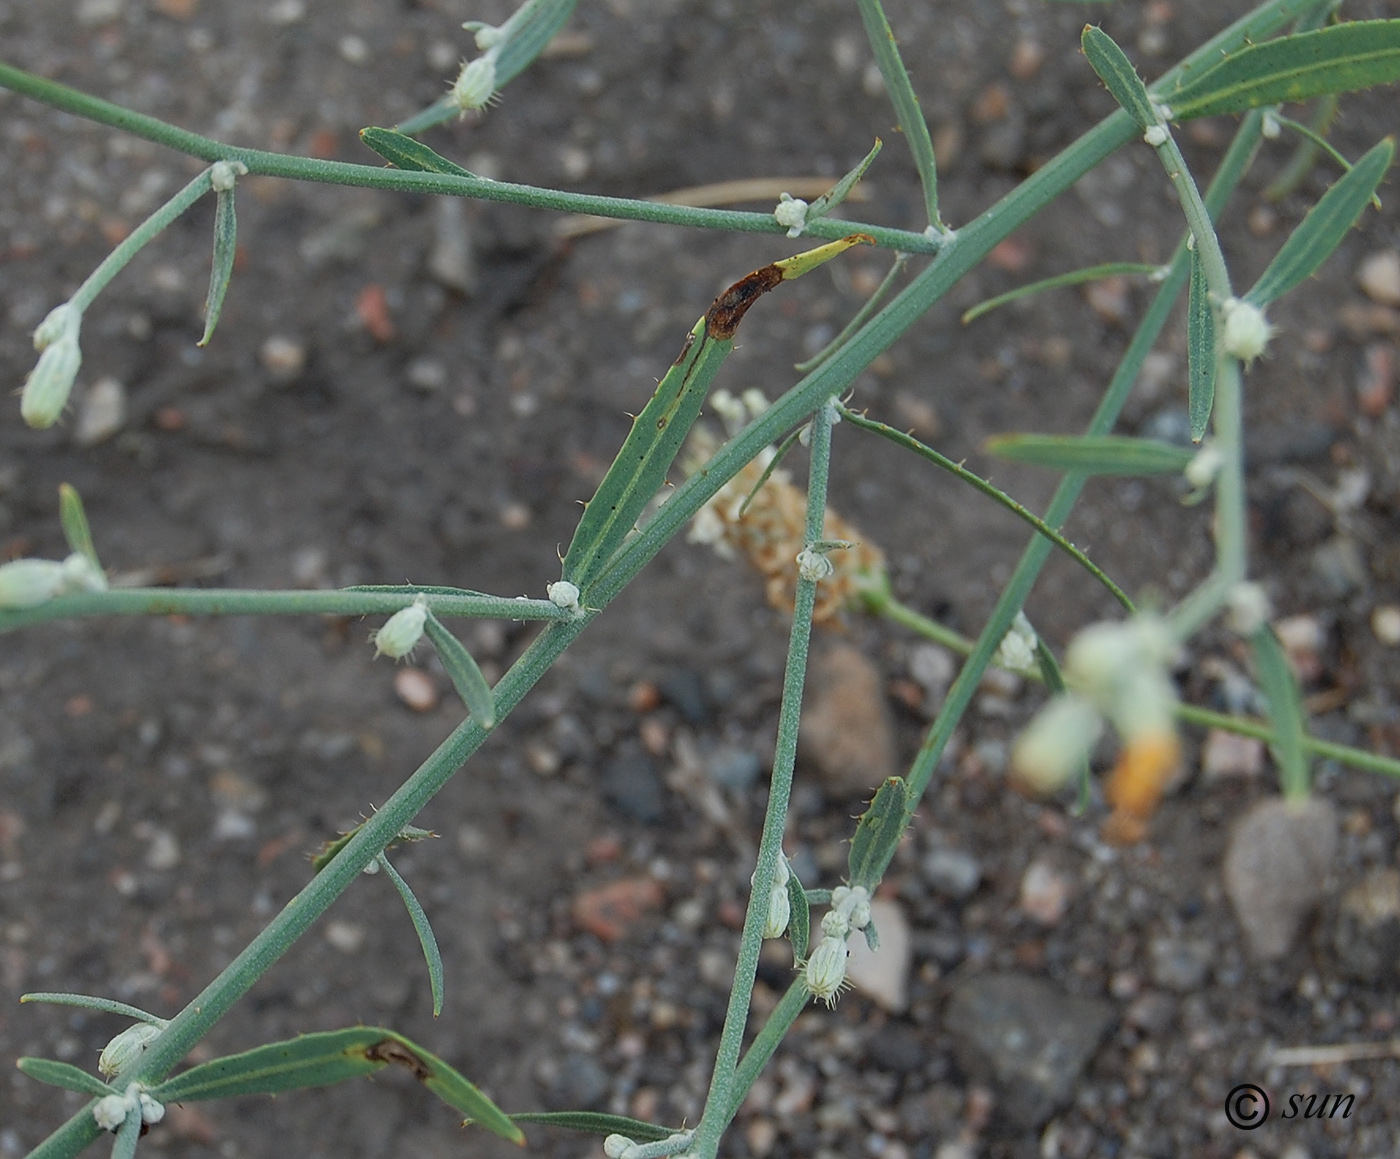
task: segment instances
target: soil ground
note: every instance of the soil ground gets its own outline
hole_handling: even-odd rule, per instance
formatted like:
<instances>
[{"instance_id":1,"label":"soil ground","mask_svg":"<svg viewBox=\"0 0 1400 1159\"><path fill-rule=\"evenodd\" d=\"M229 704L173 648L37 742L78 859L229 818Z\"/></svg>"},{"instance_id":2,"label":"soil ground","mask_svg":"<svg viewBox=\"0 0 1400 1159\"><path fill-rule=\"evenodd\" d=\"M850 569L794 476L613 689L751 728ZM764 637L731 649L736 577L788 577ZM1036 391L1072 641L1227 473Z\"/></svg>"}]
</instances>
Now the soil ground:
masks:
<instances>
[{"instance_id":1,"label":"soil ground","mask_svg":"<svg viewBox=\"0 0 1400 1159\"><path fill-rule=\"evenodd\" d=\"M793 248L786 240L634 224L564 243L553 215L472 203L454 220L422 198L250 179L240 198L240 261L213 345L198 350L212 208L202 204L139 257L87 315L81 383L123 382L129 414L115 437L81 448L74 422L36 434L9 404L0 420L0 551L58 558L57 485L80 489L109 569L238 588L420 582L541 595L586 498L687 330L720 287ZM1381 1058L1310 1069L1267 1068L1271 1047L1390 1039L1400 1014L1394 966L1359 979L1337 934L1346 890L1395 861L1394 786L1322 764L1317 789L1340 810L1343 836L1320 914L1280 961L1254 961L1220 883L1229 824L1276 789L1273 773L1206 779L1191 736L1187 778L1139 846L1115 854L1096 840L1101 807L1082 820L1010 793L1001 776L1009 743L1041 698L1034 690L991 690L970 715L890 879L914 929L909 1008L893 1016L858 993L804 1015L725 1147L730 1156L1237 1156L1387 1156L1400 1150L1400 1060ZM442 836L397 858L433 918L447 968L447 1009L434 1021L420 951L399 901L381 877L358 884L208 1037L205 1057L356 1021L394 1027L456 1064L508 1109L588 1106L694 1123L720 1024L766 779L721 794L732 824L705 816L668 775L687 752L769 760L787 626L746 567L677 541L622 596L419 819ZM411 712L356 621L239 618L85 621L7 635L0 656L0 1059L40 1054L90 1066L119 1020L14 1001L25 990L83 990L173 1013L308 880L306 853L385 799L460 718L440 670L438 708ZM836 0L593 0L580 5L562 49L517 80L489 115L434 131L427 140L473 170L516 181L635 196L738 177L839 174L884 136L860 219L917 227L921 200L851 4ZM1320 734L1395 753L1400 653L1374 637L1372 611L1398 600L1396 409L1356 388L1392 333L1367 331L1354 271L1400 235L1392 191L1317 276L1278 307L1276 347L1247 379L1253 556L1281 615L1310 617L1322 633L1309 692ZM434 99L466 46L461 20L504 18L505 0L220 4L207 0L0 0L0 55L16 64L230 142L367 162L357 129L395 122ZM1163 260L1182 226L1155 158L1134 147L1050 207L859 380L854 400L1042 507L1054 478L990 463L979 447L993 432L1082 429L1150 292L1047 294L963 328L959 311L1014 284L1103 260ZM1245 6L1186 2L1087 8L1019 1L952 6L890 0L888 11L940 145L946 218L965 222L1112 108L1076 47L1088 14L1154 75ZM194 171L171 152L0 93L0 381L18 385L33 362L31 330L129 229ZM837 431L831 502L888 552L896 589L910 605L974 635L1025 540L1024 527L929 468L843 427ZM179 1109L146 1142L172 1156L415 1157L516 1153L457 1120L404 1075L337 1088ZM1108 1004L1113 1024L1052 1120L1018 1126L1016 1094L974 1072L944 1021L954 987L988 971L1011 971ZM1210 563L1207 519L1166 482L1092 485L1070 530L1129 592L1178 599ZM755 307L722 383L777 395L883 274L883 255L862 252ZM1271 145L1221 228L1237 282L1248 285L1331 177L1320 169L1276 206L1260 193L1292 151ZM858 798L826 790L804 757L788 851L836 885ZM1350 1117L1235 1130L1222 1115L1227 1091L1245 1081L1286 1093L1356 1094ZM900 755L912 756L926 717L908 702L912 638L896 627L855 620L844 631L889 681ZM0 1158L23 1155L79 1104L12 1071L0 1083ZM1028 609L1055 646L1112 607L1080 571L1052 560ZM575 897L619 878L660 881L666 901L609 944L570 918ZM1184 416L1184 340L1177 325L1123 429L1169 434ZM1346 98L1332 140L1353 158L1397 126L1393 91ZM1207 633L1183 669L1188 695L1219 705L1224 667L1244 668L1228 638ZM966 854L981 877L970 896L948 900L924 870L935 846ZM497 674L530 637L520 626L482 625L467 640ZM1018 902L1030 865L1045 865L1067 908L1038 922ZM1208 173L1231 127L1214 121L1184 133L1190 161ZM1319 500L1352 467L1370 472L1365 501L1337 515ZM589 1139L532 1129L530 1149L559 1156L601 1153ZM787 984L788 964L765 964L758 1004ZM471 263L434 276L465 230Z\"/></svg>"}]
</instances>

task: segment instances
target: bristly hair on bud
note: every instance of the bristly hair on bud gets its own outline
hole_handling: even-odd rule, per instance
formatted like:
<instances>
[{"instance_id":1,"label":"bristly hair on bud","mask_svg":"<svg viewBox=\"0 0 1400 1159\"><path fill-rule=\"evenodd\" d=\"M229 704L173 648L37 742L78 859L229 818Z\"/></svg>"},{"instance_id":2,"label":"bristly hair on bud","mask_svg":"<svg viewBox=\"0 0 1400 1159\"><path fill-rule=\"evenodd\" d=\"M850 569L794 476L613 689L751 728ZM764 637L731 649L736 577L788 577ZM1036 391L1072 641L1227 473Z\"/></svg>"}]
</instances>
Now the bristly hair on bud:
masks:
<instances>
[{"instance_id":1,"label":"bristly hair on bud","mask_svg":"<svg viewBox=\"0 0 1400 1159\"><path fill-rule=\"evenodd\" d=\"M1226 352L1248 365L1263 353L1276 330L1267 320L1262 309L1250 302L1237 298L1230 298L1222 304L1223 328L1222 343Z\"/></svg>"},{"instance_id":2,"label":"bristly hair on bud","mask_svg":"<svg viewBox=\"0 0 1400 1159\"><path fill-rule=\"evenodd\" d=\"M451 90L452 101L464 112L481 110L490 103L495 93L496 85L496 72L495 51L491 51L474 60L464 64Z\"/></svg>"},{"instance_id":3,"label":"bristly hair on bud","mask_svg":"<svg viewBox=\"0 0 1400 1159\"><path fill-rule=\"evenodd\" d=\"M829 1007L833 1007L841 991L847 987L846 970L849 951L844 938L828 936L813 950L804 967L804 979L810 993Z\"/></svg>"}]
</instances>

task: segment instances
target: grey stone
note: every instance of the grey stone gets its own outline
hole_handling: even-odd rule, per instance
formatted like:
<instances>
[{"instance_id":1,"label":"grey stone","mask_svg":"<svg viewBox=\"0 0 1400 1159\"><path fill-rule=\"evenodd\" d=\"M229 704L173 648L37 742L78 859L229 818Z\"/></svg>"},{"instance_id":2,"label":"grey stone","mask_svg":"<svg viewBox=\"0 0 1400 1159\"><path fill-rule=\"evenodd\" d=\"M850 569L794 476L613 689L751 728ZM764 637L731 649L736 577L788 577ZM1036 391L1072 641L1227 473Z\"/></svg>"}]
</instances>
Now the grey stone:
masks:
<instances>
[{"instance_id":1,"label":"grey stone","mask_svg":"<svg viewBox=\"0 0 1400 1159\"><path fill-rule=\"evenodd\" d=\"M580 1110L595 1109L607 1095L609 1086L608 1074L597 1060L589 1055L572 1051L558 1061L557 1069L550 1077L545 1096L546 1103L552 1110Z\"/></svg>"},{"instance_id":2,"label":"grey stone","mask_svg":"<svg viewBox=\"0 0 1400 1159\"><path fill-rule=\"evenodd\" d=\"M1100 1000L1066 995L1044 981L1014 973L990 973L965 982L952 994L944 1024L954 1038L960 1061L969 1074L991 1080L998 1090L997 1106L1012 1124L1025 1129L1037 1128L1071 1100L1076 1080L1116 1018L1112 1005Z\"/></svg>"},{"instance_id":3,"label":"grey stone","mask_svg":"<svg viewBox=\"0 0 1400 1159\"><path fill-rule=\"evenodd\" d=\"M1314 797L1297 803L1269 797L1255 805L1233 827L1224 863L1225 887L1254 955L1261 960L1274 960L1287 954L1304 922L1320 900L1338 842L1336 811L1327 801Z\"/></svg>"},{"instance_id":4,"label":"grey stone","mask_svg":"<svg viewBox=\"0 0 1400 1159\"><path fill-rule=\"evenodd\" d=\"M642 750L628 746L618 753L605 767L602 774L601 785L605 797L627 817L648 824L661 820L664 803L664 794L655 763Z\"/></svg>"},{"instance_id":5,"label":"grey stone","mask_svg":"<svg viewBox=\"0 0 1400 1159\"><path fill-rule=\"evenodd\" d=\"M894 730L878 669L859 649L845 643L813 655L808 705L801 722L799 754L816 765L825 790L833 796L845 798L863 794L867 799L880 784L897 771Z\"/></svg>"},{"instance_id":6,"label":"grey stone","mask_svg":"<svg viewBox=\"0 0 1400 1159\"><path fill-rule=\"evenodd\" d=\"M1151 973L1154 983L1166 989L1182 994L1199 988L1206 979L1214 956L1213 946L1207 941L1164 937L1156 937L1150 943Z\"/></svg>"},{"instance_id":7,"label":"grey stone","mask_svg":"<svg viewBox=\"0 0 1400 1159\"><path fill-rule=\"evenodd\" d=\"M921 866L924 878L934 890L955 900L962 900L972 895L977 889L981 876L980 866L976 858L966 852L937 846L924 857Z\"/></svg>"},{"instance_id":8,"label":"grey stone","mask_svg":"<svg viewBox=\"0 0 1400 1159\"><path fill-rule=\"evenodd\" d=\"M1339 965L1344 972L1358 980L1374 983L1394 974L1400 961L1400 872L1393 868L1383 868L1372 871L1347 891L1342 900L1333 927L1333 946Z\"/></svg>"},{"instance_id":9,"label":"grey stone","mask_svg":"<svg viewBox=\"0 0 1400 1159\"><path fill-rule=\"evenodd\" d=\"M696 725L705 723L711 715L702 678L697 672L687 669L671 669L658 682L658 689L664 699L676 709L687 723Z\"/></svg>"}]
</instances>

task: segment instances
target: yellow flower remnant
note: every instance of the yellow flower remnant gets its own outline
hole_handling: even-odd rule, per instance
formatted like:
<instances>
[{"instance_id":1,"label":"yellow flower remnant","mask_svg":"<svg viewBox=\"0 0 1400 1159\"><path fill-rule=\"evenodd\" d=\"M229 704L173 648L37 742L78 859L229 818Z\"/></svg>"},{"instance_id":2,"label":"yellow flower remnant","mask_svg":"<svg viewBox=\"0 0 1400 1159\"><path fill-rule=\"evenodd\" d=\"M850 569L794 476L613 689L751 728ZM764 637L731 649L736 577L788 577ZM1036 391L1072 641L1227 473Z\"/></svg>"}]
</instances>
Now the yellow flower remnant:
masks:
<instances>
[{"instance_id":1,"label":"yellow flower remnant","mask_svg":"<svg viewBox=\"0 0 1400 1159\"><path fill-rule=\"evenodd\" d=\"M1156 811L1167 783L1177 769L1180 751L1178 738L1171 732L1154 732L1127 739L1105 787L1105 797L1114 812L1103 822L1102 837L1111 844L1123 845L1134 844L1145 836L1147 822Z\"/></svg>"},{"instance_id":2,"label":"yellow flower remnant","mask_svg":"<svg viewBox=\"0 0 1400 1159\"><path fill-rule=\"evenodd\" d=\"M775 469L744 510L745 501L776 454L771 446L734 476L697 514L688 535L689 542L706 543L724 558L744 557L764 576L766 600L775 608L786 611L793 607L799 568L797 557L805 548L806 494L792 483L788 472ZM862 541L861 532L828 507L824 521L823 540L851 542L850 548L831 550L827 556L834 571L818 583L813 618L816 623L830 620L848 607L860 606L863 591L881 582L885 574L885 557L879 549ZM696 427L685 465L688 473L698 468L712 456L718 444L712 432ZM717 399L716 409L723 413L724 402Z\"/></svg>"}]
</instances>

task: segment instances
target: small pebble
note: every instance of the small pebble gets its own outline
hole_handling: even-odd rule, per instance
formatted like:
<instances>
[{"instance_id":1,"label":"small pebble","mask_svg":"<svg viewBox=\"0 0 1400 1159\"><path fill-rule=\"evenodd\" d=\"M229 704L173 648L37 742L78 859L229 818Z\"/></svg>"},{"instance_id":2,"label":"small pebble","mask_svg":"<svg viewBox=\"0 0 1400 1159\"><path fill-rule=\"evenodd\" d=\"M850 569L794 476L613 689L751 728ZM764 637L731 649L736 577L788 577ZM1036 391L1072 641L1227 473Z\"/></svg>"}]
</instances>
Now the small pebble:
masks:
<instances>
[{"instance_id":1,"label":"small pebble","mask_svg":"<svg viewBox=\"0 0 1400 1159\"><path fill-rule=\"evenodd\" d=\"M977 889L981 876L979 864L971 854L957 850L939 847L929 851L922 863L922 869L925 879L934 890L956 900L962 900L972 895Z\"/></svg>"},{"instance_id":2,"label":"small pebble","mask_svg":"<svg viewBox=\"0 0 1400 1159\"><path fill-rule=\"evenodd\" d=\"M151 831L145 859L146 865L153 870L160 872L172 869L180 863L181 851L178 841L172 833L164 829L156 828Z\"/></svg>"},{"instance_id":3,"label":"small pebble","mask_svg":"<svg viewBox=\"0 0 1400 1159\"><path fill-rule=\"evenodd\" d=\"M1023 38L1016 43L1007 70L1016 80L1025 81L1032 79L1039 70L1045 58L1045 50L1041 44L1029 38Z\"/></svg>"},{"instance_id":4,"label":"small pebble","mask_svg":"<svg viewBox=\"0 0 1400 1159\"><path fill-rule=\"evenodd\" d=\"M1378 418L1387 410L1394 396L1396 373L1396 347L1388 343L1371 343L1363 351L1363 364L1356 381L1357 402L1362 413L1372 418Z\"/></svg>"},{"instance_id":5,"label":"small pebble","mask_svg":"<svg viewBox=\"0 0 1400 1159\"><path fill-rule=\"evenodd\" d=\"M664 901L664 892L660 884L651 877L633 877L619 880L598 888L585 891L575 898L571 908L572 919L582 929L609 943L618 941L650 910L658 908Z\"/></svg>"},{"instance_id":6,"label":"small pebble","mask_svg":"<svg viewBox=\"0 0 1400 1159\"><path fill-rule=\"evenodd\" d=\"M369 48L365 41L357 35L350 34L341 38L338 45L339 52L343 59L352 64L363 64L369 57Z\"/></svg>"},{"instance_id":7,"label":"small pebble","mask_svg":"<svg viewBox=\"0 0 1400 1159\"><path fill-rule=\"evenodd\" d=\"M306 5L304 0L275 0L266 10L268 20L275 25L285 26L297 23L304 19L306 15Z\"/></svg>"},{"instance_id":8,"label":"small pebble","mask_svg":"<svg viewBox=\"0 0 1400 1159\"><path fill-rule=\"evenodd\" d=\"M394 690L402 702L412 710L418 712L429 712L437 706L439 699L438 689L434 680L429 674L421 669L409 667L398 670L395 674L393 682Z\"/></svg>"},{"instance_id":9,"label":"small pebble","mask_svg":"<svg viewBox=\"0 0 1400 1159\"><path fill-rule=\"evenodd\" d=\"M1130 314L1131 301L1128 279L1120 274L1087 283L1084 289L1085 299L1096 315L1105 322L1120 326L1125 324Z\"/></svg>"},{"instance_id":10,"label":"small pebble","mask_svg":"<svg viewBox=\"0 0 1400 1159\"><path fill-rule=\"evenodd\" d=\"M1220 729L1211 729L1207 735L1201 758L1201 772L1207 780L1216 780L1228 777L1251 777L1259 775L1263 768L1264 748L1263 742L1255 738L1243 736Z\"/></svg>"},{"instance_id":11,"label":"small pebble","mask_svg":"<svg viewBox=\"0 0 1400 1159\"><path fill-rule=\"evenodd\" d=\"M1187 993L1198 989L1207 978L1215 951L1209 942L1198 939L1179 939L1167 937L1155 937L1150 944L1151 970L1153 981L1162 988L1180 993Z\"/></svg>"},{"instance_id":12,"label":"small pebble","mask_svg":"<svg viewBox=\"0 0 1400 1159\"><path fill-rule=\"evenodd\" d=\"M326 941L334 948L342 953L351 954L356 953L364 943L366 935L365 928L357 923L340 920L332 920L327 923L324 934Z\"/></svg>"},{"instance_id":13,"label":"small pebble","mask_svg":"<svg viewBox=\"0 0 1400 1159\"><path fill-rule=\"evenodd\" d=\"M1315 616L1303 614L1284 618L1275 622L1273 626L1291 666L1300 682L1307 683L1316 679L1321 671L1320 655L1324 642L1324 633L1320 623Z\"/></svg>"},{"instance_id":14,"label":"small pebble","mask_svg":"<svg viewBox=\"0 0 1400 1159\"><path fill-rule=\"evenodd\" d=\"M1389 604L1376 607L1371 616L1371 628L1377 640L1388 647L1400 647L1400 605Z\"/></svg>"},{"instance_id":15,"label":"small pebble","mask_svg":"<svg viewBox=\"0 0 1400 1159\"><path fill-rule=\"evenodd\" d=\"M307 353L303 344L288 336L274 335L264 341L259 352L260 361L273 380L280 385L285 385L295 380L305 368Z\"/></svg>"},{"instance_id":16,"label":"small pebble","mask_svg":"<svg viewBox=\"0 0 1400 1159\"><path fill-rule=\"evenodd\" d=\"M1373 253L1363 260L1356 274L1357 281L1364 293L1374 301L1387 306L1400 306L1400 251L1390 249Z\"/></svg>"},{"instance_id":17,"label":"small pebble","mask_svg":"<svg viewBox=\"0 0 1400 1159\"><path fill-rule=\"evenodd\" d=\"M479 280L464 199L453 197L436 198L433 213L433 242L428 257L428 269L431 276L442 285L468 295L476 290Z\"/></svg>"},{"instance_id":18,"label":"small pebble","mask_svg":"<svg viewBox=\"0 0 1400 1159\"><path fill-rule=\"evenodd\" d=\"M111 438L124 426L127 416L127 394L124 385L115 378L108 376L100 379L89 388L79 405L74 437L80 447L91 447Z\"/></svg>"},{"instance_id":19,"label":"small pebble","mask_svg":"<svg viewBox=\"0 0 1400 1159\"><path fill-rule=\"evenodd\" d=\"M415 359L409 363L405 371L405 375L409 383L416 388L427 393L442 389L448 383L448 366L439 358L425 356Z\"/></svg>"},{"instance_id":20,"label":"small pebble","mask_svg":"<svg viewBox=\"0 0 1400 1159\"><path fill-rule=\"evenodd\" d=\"M1020 888L1019 905L1022 911L1042 925L1051 926L1058 924L1065 914L1072 896L1072 884L1069 877L1045 861L1036 861L1030 865L1023 876Z\"/></svg>"}]
</instances>

